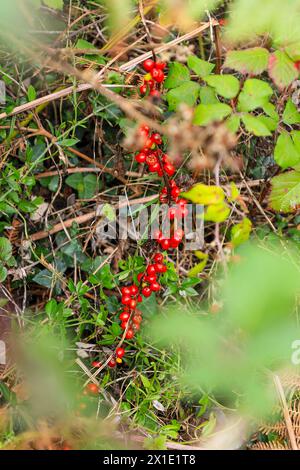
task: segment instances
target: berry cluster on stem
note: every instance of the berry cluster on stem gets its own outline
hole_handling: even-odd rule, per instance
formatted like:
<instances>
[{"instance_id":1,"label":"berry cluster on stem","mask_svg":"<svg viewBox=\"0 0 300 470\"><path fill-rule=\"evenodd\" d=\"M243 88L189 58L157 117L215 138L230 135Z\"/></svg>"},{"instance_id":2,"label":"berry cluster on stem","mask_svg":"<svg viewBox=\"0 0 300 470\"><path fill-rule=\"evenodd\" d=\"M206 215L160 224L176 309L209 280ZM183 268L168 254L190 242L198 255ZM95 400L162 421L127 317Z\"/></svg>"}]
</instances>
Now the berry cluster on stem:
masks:
<instances>
[{"instance_id":1,"label":"berry cluster on stem","mask_svg":"<svg viewBox=\"0 0 300 470\"><path fill-rule=\"evenodd\" d=\"M168 209L168 219L172 221L171 236L168 238L163 235L162 231L158 230L154 237L161 249L165 251L177 248L182 241L184 236L183 230L176 227L176 220L184 218L188 212L185 199L180 198L181 189L177 185L174 179L175 169L167 154L160 148L163 144L163 139L159 133L151 131L148 125L140 125L139 132L143 142L143 147L135 156L135 160L140 164L144 164L148 167L148 171L162 177L165 184L160 193L159 199L162 204L173 202L174 206ZM120 324L123 331L124 339L131 340L139 329L142 321L142 313L138 308L138 304L151 295L161 290L161 285L159 281L159 276L167 271L164 254L157 252L152 255L150 263L146 266L144 271L137 276L137 283L121 288L121 302L122 310L119 315ZM159 92L157 87L161 85L165 78L164 72L165 64L149 59L143 63L143 68L147 73L144 77L144 81L140 88L141 95L149 94L153 96ZM121 363L126 352L124 346L118 346L107 365L112 368ZM92 367L100 367L101 363L95 360ZM96 388L90 383L91 388L90 393Z\"/></svg>"}]
</instances>

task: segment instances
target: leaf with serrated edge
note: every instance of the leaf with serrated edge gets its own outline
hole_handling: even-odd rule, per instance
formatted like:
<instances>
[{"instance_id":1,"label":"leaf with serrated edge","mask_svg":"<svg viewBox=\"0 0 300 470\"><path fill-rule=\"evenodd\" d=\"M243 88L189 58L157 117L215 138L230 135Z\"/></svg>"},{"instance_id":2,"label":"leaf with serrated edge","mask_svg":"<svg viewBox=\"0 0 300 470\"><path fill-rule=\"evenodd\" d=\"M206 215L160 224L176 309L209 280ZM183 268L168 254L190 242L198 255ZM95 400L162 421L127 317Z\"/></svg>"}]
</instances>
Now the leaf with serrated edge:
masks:
<instances>
[{"instance_id":1,"label":"leaf with serrated edge","mask_svg":"<svg viewBox=\"0 0 300 470\"><path fill-rule=\"evenodd\" d=\"M269 129L263 121L261 121L260 117L253 116L249 114L246 114L242 116L242 120L247 131L257 136L268 136L272 135Z\"/></svg>"},{"instance_id":2,"label":"leaf with serrated edge","mask_svg":"<svg viewBox=\"0 0 300 470\"><path fill-rule=\"evenodd\" d=\"M263 108L268 102L273 93L273 91L269 84L261 80L257 79L247 79L244 84L243 88L238 98L238 109L241 111L252 111L258 108Z\"/></svg>"},{"instance_id":3,"label":"leaf with serrated edge","mask_svg":"<svg viewBox=\"0 0 300 470\"><path fill-rule=\"evenodd\" d=\"M287 54L279 50L270 56L268 68L270 76L274 82L278 87L278 88L282 89L288 86L297 78L299 73L292 60L288 56Z\"/></svg>"},{"instance_id":4,"label":"leaf with serrated edge","mask_svg":"<svg viewBox=\"0 0 300 470\"><path fill-rule=\"evenodd\" d=\"M300 203L300 172L295 171L291 171L279 175L272 178L271 183L272 187L271 192L269 198L269 204L271 208L277 211L286 213L295 211Z\"/></svg>"},{"instance_id":5,"label":"leaf with serrated edge","mask_svg":"<svg viewBox=\"0 0 300 470\"><path fill-rule=\"evenodd\" d=\"M285 169L286 168L299 164L300 160L300 154L293 142L292 139L288 133L284 132L285 133L280 134L277 140L274 151L274 158L278 165Z\"/></svg>"},{"instance_id":6,"label":"leaf with serrated edge","mask_svg":"<svg viewBox=\"0 0 300 470\"><path fill-rule=\"evenodd\" d=\"M298 124L300 123L300 114L297 109L295 105L291 99L288 99L283 114L282 119L284 123L289 125Z\"/></svg>"},{"instance_id":7,"label":"leaf with serrated edge","mask_svg":"<svg viewBox=\"0 0 300 470\"><path fill-rule=\"evenodd\" d=\"M224 66L232 69L244 74L250 73L256 75L260 74L264 71L267 70L268 64L269 53L267 49L259 47L255 47L244 50L236 51L228 51L226 55Z\"/></svg>"},{"instance_id":8,"label":"leaf with serrated edge","mask_svg":"<svg viewBox=\"0 0 300 470\"><path fill-rule=\"evenodd\" d=\"M211 87L215 88L217 94L227 99L231 99L236 97L239 91L240 85L238 79L232 75L213 75L203 78L207 83Z\"/></svg>"},{"instance_id":9,"label":"leaf with serrated edge","mask_svg":"<svg viewBox=\"0 0 300 470\"><path fill-rule=\"evenodd\" d=\"M196 125L206 125L212 122L216 121L220 121L231 114L232 109L229 105L222 103L215 104L210 104L206 105L202 104L198 105L195 110L193 123Z\"/></svg>"},{"instance_id":10,"label":"leaf with serrated edge","mask_svg":"<svg viewBox=\"0 0 300 470\"><path fill-rule=\"evenodd\" d=\"M208 75L212 72L215 67L215 65L209 62L203 60L199 58L194 55L192 55L188 57L187 61L188 67L201 77L204 77Z\"/></svg>"}]
</instances>

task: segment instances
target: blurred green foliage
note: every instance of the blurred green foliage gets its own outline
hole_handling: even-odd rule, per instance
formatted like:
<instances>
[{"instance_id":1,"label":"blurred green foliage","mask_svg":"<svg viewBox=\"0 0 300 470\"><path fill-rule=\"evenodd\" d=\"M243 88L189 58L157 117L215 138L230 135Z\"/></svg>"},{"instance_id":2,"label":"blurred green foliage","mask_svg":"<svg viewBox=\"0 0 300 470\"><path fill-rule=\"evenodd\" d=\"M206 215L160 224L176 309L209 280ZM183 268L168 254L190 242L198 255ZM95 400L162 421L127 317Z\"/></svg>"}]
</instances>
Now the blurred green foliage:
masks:
<instances>
[{"instance_id":1,"label":"blurred green foliage","mask_svg":"<svg viewBox=\"0 0 300 470\"><path fill-rule=\"evenodd\" d=\"M238 250L240 260L231 264L227 278L216 280L222 286L219 293L223 303L222 311L217 314L207 314L202 311L195 311L189 314L178 311L169 312L168 318L156 318L151 330L155 338L164 344L180 346L182 350L185 364L184 381L196 389L203 389L216 396L227 405L259 417L269 412L274 403L274 389L271 385L272 371L287 365L291 366L291 346L293 341L300 337L300 331L292 314L300 283L300 274L297 262L299 255L294 250L283 245L278 241L263 246L256 246L249 242Z\"/></svg>"}]
</instances>

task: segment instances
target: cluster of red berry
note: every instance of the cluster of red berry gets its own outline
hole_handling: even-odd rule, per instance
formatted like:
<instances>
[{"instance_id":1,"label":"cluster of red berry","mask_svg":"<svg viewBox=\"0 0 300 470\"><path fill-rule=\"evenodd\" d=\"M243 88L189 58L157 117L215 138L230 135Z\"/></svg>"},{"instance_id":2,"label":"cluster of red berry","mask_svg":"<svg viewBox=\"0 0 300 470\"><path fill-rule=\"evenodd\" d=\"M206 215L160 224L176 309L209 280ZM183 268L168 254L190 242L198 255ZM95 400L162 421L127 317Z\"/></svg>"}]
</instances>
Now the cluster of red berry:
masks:
<instances>
[{"instance_id":1,"label":"cluster of red berry","mask_svg":"<svg viewBox=\"0 0 300 470\"><path fill-rule=\"evenodd\" d=\"M181 190L173 179L168 179L175 174L175 168L170 161L168 156L159 147L163 143L161 135L156 132L151 132L147 125L143 125L139 128L139 132L143 139L143 147L134 159L139 163L147 165L150 172L155 172L168 183L161 191L159 199L161 203L174 203L174 207L168 208L168 218L172 221L181 219L187 215L188 211L186 205L186 200L179 197ZM155 253L152 258L152 263L148 265L144 271L137 276L138 285L134 284L121 288L122 295L121 302L123 309L119 316L121 324L121 328L126 331L125 337L128 341L133 338L136 331L140 330L140 325L142 321L142 312L137 309L138 303L143 301L143 297L148 298L154 292L160 291L161 286L158 280L158 275L165 273L168 267L164 264L164 257L162 253ZM157 91L156 84L161 84L165 77L164 72L165 64L148 59L144 62L143 67L149 73L144 78L144 82L140 89L141 94L144 95L149 91L151 96ZM165 238L160 230L156 233L154 238L163 250L174 249L178 247L184 236L183 230L178 228L176 230L175 225L172 228L172 234L170 238ZM122 359L125 354L125 349L121 346L116 348L115 353L108 363L109 367L114 368L118 363L122 363ZM93 384L89 384L87 388L90 393L98 393L98 388ZM101 366L100 361L95 361L91 364L96 368Z\"/></svg>"},{"instance_id":2,"label":"cluster of red berry","mask_svg":"<svg viewBox=\"0 0 300 470\"><path fill-rule=\"evenodd\" d=\"M144 138L144 145L140 152L134 157L138 163L144 163L148 165L148 171L156 173L161 177L165 174L169 176L173 176L175 172L175 168L170 161L168 157L158 146L162 144L162 139L160 133L151 133L149 127L144 125L139 128L140 135Z\"/></svg>"},{"instance_id":3,"label":"cluster of red berry","mask_svg":"<svg viewBox=\"0 0 300 470\"><path fill-rule=\"evenodd\" d=\"M143 82L139 89L142 96L146 95L149 91L149 96L160 98L160 93L156 86L164 82L165 76L164 71L166 64L162 62L156 62L152 59L148 59L143 63L143 67L147 74L143 78Z\"/></svg>"}]
</instances>

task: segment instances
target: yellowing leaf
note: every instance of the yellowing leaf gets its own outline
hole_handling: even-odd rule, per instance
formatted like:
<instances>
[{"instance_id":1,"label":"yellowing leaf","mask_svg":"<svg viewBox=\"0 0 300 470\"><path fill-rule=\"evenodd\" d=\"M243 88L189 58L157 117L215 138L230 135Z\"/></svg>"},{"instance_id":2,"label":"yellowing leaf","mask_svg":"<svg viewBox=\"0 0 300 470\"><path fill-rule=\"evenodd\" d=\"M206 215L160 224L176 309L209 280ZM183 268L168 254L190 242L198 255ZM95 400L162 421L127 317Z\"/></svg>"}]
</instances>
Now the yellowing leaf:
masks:
<instances>
[{"instance_id":1,"label":"yellowing leaf","mask_svg":"<svg viewBox=\"0 0 300 470\"><path fill-rule=\"evenodd\" d=\"M228 201L231 202L233 202L237 200L240 194L239 190L235 183L233 182L231 182L230 185L230 196L228 197Z\"/></svg>"},{"instance_id":2,"label":"yellowing leaf","mask_svg":"<svg viewBox=\"0 0 300 470\"><path fill-rule=\"evenodd\" d=\"M194 254L198 257L197 258L201 260L201 261L194 266L189 270L188 275L190 277L195 277L202 272L205 267L207 263L208 258L208 254L204 253L200 251L196 251Z\"/></svg>"},{"instance_id":3,"label":"yellowing leaf","mask_svg":"<svg viewBox=\"0 0 300 470\"><path fill-rule=\"evenodd\" d=\"M223 202L225 196L222 188L218 186L210 186L200 183L199 183L194 186L187 192L182 193L182 196L190 200L195 203L206 205L213 204L219 204Z\"/></svg>"},{"instance_id":4,"label":"yellowing leaf","mask_svg":"<svg viewBox=\"0 0 300 470\"><path fill-rule=\"evenodd\" d=\"M228 217L230 213L230 208L228 207L224 201L219 204L213 204L208 206L205 212L204 216L204 220L213 222L218 223L225 221Z\"/></svg>"},{"instance_id":5,"label":"yellowing leaf","mask_svg":"<svg viewBox=\"0 0 300 470\"><path fill-rule=\"evenodd\" d=\"M231 243L236 247L241 244L247 241L249 238L250 232L251 234L252 225L251 221L246 217L239 223L233 226L231 230Z\"/></svg>"}]
</instances>

